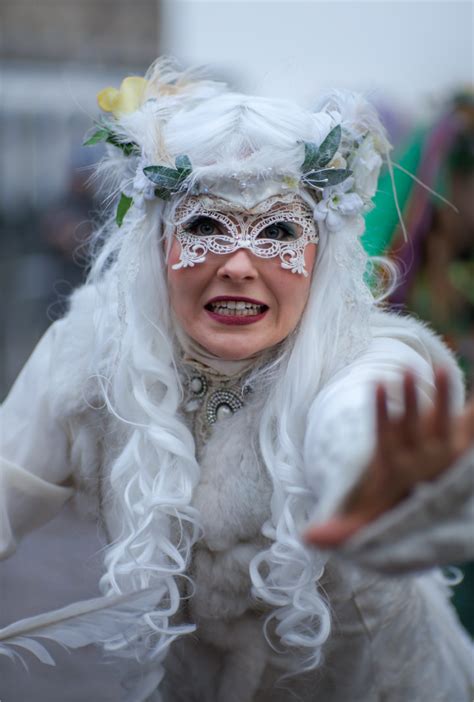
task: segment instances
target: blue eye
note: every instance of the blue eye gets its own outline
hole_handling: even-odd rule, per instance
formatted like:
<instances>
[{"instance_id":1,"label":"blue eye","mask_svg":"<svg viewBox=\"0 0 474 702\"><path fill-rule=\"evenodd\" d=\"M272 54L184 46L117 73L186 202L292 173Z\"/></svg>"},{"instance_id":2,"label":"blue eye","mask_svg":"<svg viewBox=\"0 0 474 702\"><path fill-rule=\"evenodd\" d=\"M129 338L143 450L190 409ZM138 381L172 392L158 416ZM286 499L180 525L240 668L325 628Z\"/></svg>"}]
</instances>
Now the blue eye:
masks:
<instances>
[{"instance_id":1,"label":"blue eye","mask_svg":"<svg viewBox=\"0 0 474 702\"><path fill-rule=\"evenodd\" d=\"M206 237L218 234L220 230L218 226L212 219L205 217L198 217L185 227L185 231L190 233L196 236Z\"/></svg>"},{"instance_id":2,"label":"blue eye","mask_svg":"<svg viewBox=\"0 0 474 702\"><path fill-rule=\"evenodd\" d=\"M298 238L298 232L295 226L287 222L277 222L266 227L259 233L258 238L274 240L275 241L291 241Z\"/></svg>"}]
</instances>

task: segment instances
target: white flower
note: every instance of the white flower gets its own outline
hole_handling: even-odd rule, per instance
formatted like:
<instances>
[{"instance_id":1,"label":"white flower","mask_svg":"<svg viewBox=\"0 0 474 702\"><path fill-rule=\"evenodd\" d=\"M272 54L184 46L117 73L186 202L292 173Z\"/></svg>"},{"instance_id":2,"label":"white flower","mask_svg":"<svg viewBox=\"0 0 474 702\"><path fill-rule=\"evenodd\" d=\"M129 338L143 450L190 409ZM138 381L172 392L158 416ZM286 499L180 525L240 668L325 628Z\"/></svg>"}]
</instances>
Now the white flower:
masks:
<instances>
[{"instance_id":1,"label":"white flower","mask_svg":"<svg viewBox=\"0 0 474 702\"><path fill-rule=\"evenodd\" d=\"M135 171L132 168L130 175L123 180L120 187L120 191L125 195L133 199L133 206L144 213L145 209L145 203L146 201L155 199L155 185L147 177L143 171L143 168L148 165L143 158L139 158L138 165Z\"/></svg>"},{"instance_id":2,"label":"white flower","mask_svg":"<svg viewBox=\"0 0 474 702\"><path fill-rule=\"evenodd\" d=\"M140 163L133 181L133 195L135 202L155 199L155 184L147 177L143 171L144 164Z\"/></svg>"},{"instance_id":3,"label":"white flower","mask_svg":"<svg viewBox=\"0 0 474 702\"><path fill-rule=\"evenodd\" d=\"M346 160L338 150L328 165L328 167L329 167L341 169L345 169L347 167L347 163Z\"/></svg>"},{"instance_id":4,"label":"white flower","mask_svg":"<svg viewBox=\"0 0 474 702\"><path fill-rule=\"evenodd\" d=\"M138 166L134 174L123 181L120 190L127 196L133 198L133 202L134 206L142 210L144 209L145 203L148 200L153 200L155 197L155 185L147 177L143 171L143 169L147 164L143 159L139 159Z\"/></svg>"},{"instance_id":5,"label":"white flower","mask_svg":"<svg viewBox=\"0 0 474 702\"><path fill-rule=\"evenodd\" d=\"M382 159L375 146L373 135L368 135L363 141L356 153L353 161L350 166L352 171L355 182L356 190L365 201L371 200L376 191L379 173L382 163Z\"/></svg>"},{"instance_id":6,"label":"white flower","mask_svg":"<svg viewBox=\"0 0 474 702\"><path fill-rule=\"evenodd\" d=\"M314 210L314 218L318 221L324 221L326 226L329 231L337 231L345 225L346 221L346 217L350 217L355 215L362 211L364 203L361 197L356 192L349 192L354 184L354 179L350 177L338 185L323 189L322 199L316 206Z\"/></svg>"}]
</instances>

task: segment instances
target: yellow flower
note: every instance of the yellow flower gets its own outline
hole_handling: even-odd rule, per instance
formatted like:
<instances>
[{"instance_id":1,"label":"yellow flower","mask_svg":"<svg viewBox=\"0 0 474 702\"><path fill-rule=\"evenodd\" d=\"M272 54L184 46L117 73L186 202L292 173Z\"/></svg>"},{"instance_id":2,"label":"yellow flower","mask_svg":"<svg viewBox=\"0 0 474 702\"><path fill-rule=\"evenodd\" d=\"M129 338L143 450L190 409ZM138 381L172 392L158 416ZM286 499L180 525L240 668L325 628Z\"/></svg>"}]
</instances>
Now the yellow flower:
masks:
<instances>
[{"instance_id":1,"label":"yellow flower","mask_svg":"<svg viewBox=\"0 0 474 702\"><path fill-rule=\"evenodd\" d=\"M296 189L299 185L299 181L295 178L291 176L284 176L282 179L284 184L288 187L292 189Z\"/></svg>"},{"instance_id":2,"label":"yellow flower","mask_svg":"<svg viewBox=\"0 0 474 702\"><path fill-rule=\"evenodd\" d=\"M124 114L128 114L137 110L142 103L147 84L147 79L137 76L130 76L123 80L119 90L113 87L108 87L99 92L97 98L99 106L103 111L112 113L117 118Z\"/></svg>"}]
</instances>

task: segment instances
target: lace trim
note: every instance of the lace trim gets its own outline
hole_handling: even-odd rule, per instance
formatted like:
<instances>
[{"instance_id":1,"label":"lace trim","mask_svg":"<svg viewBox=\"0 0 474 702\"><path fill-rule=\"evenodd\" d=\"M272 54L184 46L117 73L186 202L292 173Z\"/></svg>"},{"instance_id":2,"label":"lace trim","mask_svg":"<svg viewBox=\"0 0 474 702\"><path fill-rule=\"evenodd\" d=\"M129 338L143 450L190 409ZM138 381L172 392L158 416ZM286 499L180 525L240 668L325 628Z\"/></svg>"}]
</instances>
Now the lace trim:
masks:
<instances>
[{"instance_id":1,"label":"lace trim","mask_svg":"<svg viewBox=\"0 0 474 702\"><path fill-rule=\"evenodd\" d=\"M208 252L223 255L232 253L241 248L249 250L255 255L265 259L279 256L282 268L307 276L307 272L304 265L304 251L308 243L318 243L319 239L315 226L312 212L308 205L296 194L280 195L269 198L252 209L243 211L234 204L218 198L192 196L176 209L176 237L181 245L180 261L172 267L176 269L191 267L198 263L203 263ZM267 227L282 221L297 224L301 229L301 236L290 241L277 241L272 239L258 238L262 231ZM204 216L224 226L226 232L205 237L196 235L185 228L196 215Z\"/></svg>"}]
</instances>

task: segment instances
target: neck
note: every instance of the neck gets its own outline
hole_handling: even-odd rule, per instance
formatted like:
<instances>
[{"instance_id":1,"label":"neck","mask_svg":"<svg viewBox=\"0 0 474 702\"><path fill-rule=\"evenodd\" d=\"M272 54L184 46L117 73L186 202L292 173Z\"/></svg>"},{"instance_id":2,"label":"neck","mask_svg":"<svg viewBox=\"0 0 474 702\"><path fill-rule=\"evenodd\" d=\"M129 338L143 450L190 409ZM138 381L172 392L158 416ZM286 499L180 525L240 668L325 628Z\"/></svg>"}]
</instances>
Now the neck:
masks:
<instances>
[{"instance_id":1,"label":"neck","mask_svg":"<svg viewBox=\"0 0 474 702\"><path fill-rule=\"evenodd\" d=\"M254 366L261 360L268 355L268 350L262 351L244 359L238 360L228 360L215 355L189 336L175 320L175 331L178 342L181 349L183 361L194 365L204 372L230 377L241 375Z\"/></svg>"}]
</instances>

